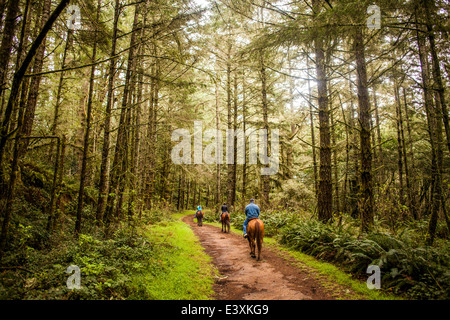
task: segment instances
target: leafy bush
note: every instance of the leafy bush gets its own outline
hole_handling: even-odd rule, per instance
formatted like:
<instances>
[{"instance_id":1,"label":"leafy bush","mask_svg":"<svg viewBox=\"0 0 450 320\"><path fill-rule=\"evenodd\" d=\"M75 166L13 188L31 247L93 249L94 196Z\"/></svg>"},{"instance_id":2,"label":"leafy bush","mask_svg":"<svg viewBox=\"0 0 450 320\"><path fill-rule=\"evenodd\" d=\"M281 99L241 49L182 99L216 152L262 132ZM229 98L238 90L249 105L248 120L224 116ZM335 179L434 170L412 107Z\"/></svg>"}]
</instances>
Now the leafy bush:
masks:
<instances>
[{"instance_id":1,"label":"leafy bush","mask_svg":"<svg viewBox=\"0 0 450 320\"><path fill-rule=\"evenodd\" d=\"M281 186L282 190L274 194L271 201L272 202L271 206L276 205L282 209L286 209L291 208L297 210L301 209L307 211L312 209L312 204L315 203L315 199L314 192L310 188L306 187L304 183L296 179L290 179L283 182Z\"/></svg>"},{"instance_id":2,"label":"leafy bush","mask_svg":"<svg viewBox=\"0 0 450 320\"><path fill-rule=\"evenodd\" d=\"M295 222L285 226L281 233L281 243L285 244L310 255L342 266L362 279L367 279L366 269L370 265L378 265L382 273L382 287L386 290L390 290L414 299L448 299L450 295L450 249L448 245L439 248L427 247L417 247L406 235L404 238L396 237L386 233L374 232L359 238L351 228L338 227L331 224L324 224L315 220L303 220L299 219Z\"/></svg>"},{"instance_id":3,"label":"leafy bush","mask_svg":"<svg viewBox=\"0 0 450 320\"><path fill-rule=\"evenodd\" d=\"M64 243L47 252L35 250L30 247L26 250L26 256L22 258L22 265L25 265L28 272L24 273L22 269L16 270L12 269L0 275L0 299L124 299L137 289L130 282L130 275L135 275L146 270L156 271L164 267L158 262L162 250L167 251L175 250L175 248L165 247L150 242L144 237L137 234L130 228L119 228L115 233L113 239L102 239L86 234L80 234L78 241L65 239ZM78 290L69 290L66 285L68 275L65 271L70 264L80 266L82 278L82 287Z\"/></svg>"}]
</instances>

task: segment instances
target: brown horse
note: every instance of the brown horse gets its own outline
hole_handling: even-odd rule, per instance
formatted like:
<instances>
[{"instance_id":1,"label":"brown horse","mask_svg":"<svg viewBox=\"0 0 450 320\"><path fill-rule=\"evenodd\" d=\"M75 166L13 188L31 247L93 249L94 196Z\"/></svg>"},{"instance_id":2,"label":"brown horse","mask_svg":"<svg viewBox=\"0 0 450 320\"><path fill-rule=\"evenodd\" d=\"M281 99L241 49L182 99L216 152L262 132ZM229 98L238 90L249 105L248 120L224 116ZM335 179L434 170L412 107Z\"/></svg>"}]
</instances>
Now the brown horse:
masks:
<instances>
[{"instance_id":1,"label":"brown horse","mask_svg":"<svg viewBox=\"0 0 450 320\"><path fill-rule=\"evenodd\" d=\"M198 226L202 226L203 217L203 213L202 211L198 211L197 214L197 222Z\"/></svg>"},{"instance_id":2,"label":"brown horse","mask_svg":"<svg viewBox=\"0 0 450 320\"><path fill-rule=\"evenodd\" d=\"M223 212L221 215L222 229L221 231L226 233L230 233L230 216L228 212ZM228 232L227 230L228 228Z\"/></svg>"},{"instance_id":3,"label":"brown horse","mask_svg":"<svg viewBox=\"0 0 450 320\"><path fill-rule=\"evenodd\" d=\"M256 257L255 253L255 249L257 246L258 252L257 260L259 261L262 248L263 239L264 235L264 226L263 222L259 219L257 218L253 218L255 219L250 220L247 227L247 232L250 249L251 250L250 255L254 258Z\"/></svg>"}]
</instances>

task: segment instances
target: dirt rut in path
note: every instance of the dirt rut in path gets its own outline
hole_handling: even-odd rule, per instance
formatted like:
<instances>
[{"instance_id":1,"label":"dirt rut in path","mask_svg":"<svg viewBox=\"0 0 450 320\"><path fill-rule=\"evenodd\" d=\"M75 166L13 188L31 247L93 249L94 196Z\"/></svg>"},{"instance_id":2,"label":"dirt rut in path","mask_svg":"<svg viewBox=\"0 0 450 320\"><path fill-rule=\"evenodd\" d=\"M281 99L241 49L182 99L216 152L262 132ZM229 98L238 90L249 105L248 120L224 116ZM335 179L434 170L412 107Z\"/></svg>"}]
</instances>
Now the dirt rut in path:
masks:
<instances>
[{"instance_id":1,"label":"dirt rut in path","mask_svg":"<svg viewBox=\"0 0 450 320\"><path fill-rule=\"evenodd\" d=\"M312 299L316 300L333 299L314 279L312 275L295 267L263 245L260 262L250 257L248 241L241 236L231 233L222 233L220 228L203 224L202 228L198 227L193 215L189 215L183 218L184 222L190 225L199 239L207 254L211 256L221 276L214 285L215 299L220 300L299 300Z\"/></svg>"}]
</instances>

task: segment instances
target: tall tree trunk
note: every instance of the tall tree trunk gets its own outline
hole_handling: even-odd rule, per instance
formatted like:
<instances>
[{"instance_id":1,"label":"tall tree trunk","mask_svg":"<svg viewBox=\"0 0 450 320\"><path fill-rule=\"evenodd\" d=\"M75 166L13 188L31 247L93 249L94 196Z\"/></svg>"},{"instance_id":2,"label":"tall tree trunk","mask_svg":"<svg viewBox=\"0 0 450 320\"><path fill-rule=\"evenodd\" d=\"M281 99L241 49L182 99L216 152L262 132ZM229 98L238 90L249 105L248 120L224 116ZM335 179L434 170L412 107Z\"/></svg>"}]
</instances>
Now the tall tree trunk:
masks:
<instances>
[{"instance_id":1,"label":"tall tree trunk","mask_svg":"<svg viewBox=\"0 0 450 320\"><path fill-rule=\"evenodd\" d=\"M371 144L370 121L370 109L369 96L367 82L367 75L364 42L362 28L356 28L355 41L355 53L357 76L357 85L358 97L360 132L361 164L361 179L360 198L361 230L365 232L369 231L373 225L374 221L373 212L373 206L374 202L373 195L372 168L372 155Z\"/></svg>"},{"instance_id":2,"label":"tall tree trunk","mask_svg":"<svg viewBox=\"0 0 450 320\"><path fill-rule=\"evenodd\" d=\"M436 153L437 171L435 175L435 184L436 192L434 200L436 202L439 196L439 205L448 227L449 223L445 206L445 201L443 187L443 147L444 143L443 130L443 117L441 111L442 110L440 104L441 104L439 92L435 92L435 102L436 108L434 112L435 119L436 133ZM429 227L428 232L429 237L427 240L428 244L432 245L434 241L438 217L430 217Z\"/></svg>"},{"instance_id":3,"label":"tall tree trunk","mask_svg":"<svg viewBox=\"0 0 450 320\"><path fill-rule=\"evenodd\" d=\"M373 87L373 98L375 117L375 122L377 139L378 157L378 164L377 162L378 167L384 166L383 165L384 161L383 157L382 142L381 133L380 122L378 106L376 90L377 89L375 85ZM378 170L380 170L380 175L383 182L384 179L384 172L385 172L384 168L382 168Z\"/></svg>"},{"instance_id":4,"label":"tall tree trunk","mask_svg":"<svg viewBox=\"0 0 450 320\"><path fill-rule=\"evenodd\" d=\"M116 71L116 59L112 57L116 56L116 45L118 21L120 12L120 0L116 0L115 3L113 30L110 55L111 59L109 66L108 78L107 93L104 128L103 144L102 148L100 172L99 189L99 194L97 204L96 217L97 225L100 225L102 221L105 208L105 201L107 197L106 193L108 186L108 163L110 143L111 118L111 114L113 102L114 88L114 78Z\"/></svg>"},{"instance_id":5,"label":"tall tree trunk","mask_svg":"<svg viewBox=\"0 0 450 320\"><path fill-rule=\"evenodd\" d=\"M171 142L167 135L166 138L164 147L164 151L163 170L162 169L163 184L161 194L162 199L167 200L168 198L168 189L170 184L171 176L172 178L171 169L171 163L170 159L171 149ZM168 128L167 130L168 132L172 132L172 126L170 125L164 125Z\"/></svg>"},{"instance_id":6,"label":"tall tree trunk","mask_svg":"<svg viewBox=\"0 0 450 320\"><path fill-rule=\"evenodd\" d=\"M215 108L216 114L215 113L216 119L216 134L217 132L216 141L216 181L215 204L219 205L221 201L221 184L220 165L221 161L220 157L222 156L219 152L219 148L222 141L219 141L218 133L219 133L220 128L220 124L219 101L219 85L218 83L219 79L215 79L215 94L216 110Z\"/></svg>"},{"instance_id":7,"label":"tall tree trunk","mask_svg":"<svg viewBox=\"0 0 450 320\"><path fill-rule=\"evenodd\" d=\"M187 181L186 202L184 207L187 211L189 209L190 199L191 190L192 182L189 178Z\"/></svg>"},{"instance_id":8,"label":"tall tree trunk","mask_svg":"<svg viewBox=\"0 0 450 320\"><path fill-rule=\"evenodd\" d=\"M52 191L51 200L49 206L49 213L47 227L47 231L51 233L55 230L56 223L59 217L59 210L56 209L60 206L60 192L62 184L62 180L64 175L64 169L66 142L66 137L64 134L60 143L60 147L57 153L58 157L56 161L57 165L55 165L55 170L57 174L57 180L55 185Z\"/></svg>"},{"instance_id":9,"label":"tall tree trunk","mask_svg":"<svg viewBox=\"0 0 450 320\"><path fill-rule=\"evenodd\" d=\"M430 46L429 48L432 58L432 69L433 77L439 97L440 103L440 108L439 112L441 112L445 130L447 138L447 146L450 152L450 135L449 114L446 102L445 95L445 89L441 74L441 73L435 40L435 37L432 20L433 19L432 14L436 12L434 1L430 0L423 0L423 6L425 14L426 26L428 34L428 38Z\"/></svg>"},{"instance_id":10,"label":"tall tree trunk","mask_svg":"<svg viewBox=\"0 0 450 320\"><path fill-rule=\"evenodd\" d=\"M52 228L54 212L57 198L57 192L59 192L60 187L58 184L59 179L58 178L60 175L60 166L61 152L62 142L58 137L57 140L57 148L56 152L54 169L53 180L50 198L50 201L47 208L48 215L47 226L47 231L50 232L52 231Z\"/></svg>"},{"instance_id":11,"label":"tall tree trunk","mask_svg":"<svg viewBox=\"0 0 450 320\"><path fill-rule=\"evenodd\" d=\"M315 129L314 131L315 126L312 103L309 103L310 126L311 132L311 136L312 152L313 160L314 182L314 188L316 199L317 201L318 197L318 193L319 189L318 184L318 180L317 159L316 152L315 133ZM307 83L308 89L308 99L313 100L312 96L310 80L309 63L309 57L306 57L306 61L308 77Z\"/></svg>"},{"instance_id":12,"label":"tall tree trunk","mask_svg":"<svg viewBox=\"0 0 450 320\"><path fill-rule=\"evenodd\" d=\"M196 207L197 205L201 205L199 199L197 199L197 192L196 194L197 188L197 184L195 179L193 182L193 198L192 203L193 207Z\"/></svg>"},{"instance_id":13,"label":"tall tree trunk","mask_svg":"<svg viewBox=\"0 0 450 320\"><path fill-rule=\"evenodd\" d=\"M336 205L335 208L336 208L336 212L339 213L340 211L340 205L339 188L338 169L337 156L336 135L336 131L333 113L331 110L330 115L332 134L331 138L332 140L333 156L334 178L334 187L335 193L334 197Z\"/></svg>"},{"instance_id":14,"label":"tall tree trunk","mask_svg":"<svg viewBox=\"0 0 450 320\"><path fill-rule=\"evenodd\" d=\"M230 143L228 134L227 135L227 149L226 153L227 165L227 204L231 210L233 206L233 178L235 169L234 148L234 143L235 141L234 134L231 138L233 139L231 145ZM227 58L226 77L226 83L227 105L227 124L228 132L233 128L233 121L232 106L231 69L231 44L228 44Z\"/></svg>"},{"instance_id":15,"label":"tall tree trunk","mask_svg":"<svg viewBox=\"0 0 450 320\"><path fill-rule=\"evenodd\" d=\"M411 179L409 163L406 150L406 141L404 131L403 120L403 116L401 108L401 102L399 105L399 110L400 124L402 144L404 161L405 169L405 174L407 193L407 199L409 211L411 216L416 219L414 200L412 188L411 183ZM405 110L407 111L406 99L404 95L404 100ZM404 94L404 87L402 87ZM400 92L397 93L400 95Z\"/></svg>"},{"instance_id":16,"label":"tall tree trunk","mask_svg":"<svg viewBox=\"0 0 450 320\"><path fill-rule=\"evenodd\" d=\"M246 142L247 138L245 132L246 132L247 126L247 109L246 92L245 69L243 69L242 72L242 106L242 122L244 134L244 140L246 146L247 144ZM242 177L242 198L244 201L247 197L247 158L246 154L247 152L245 151L243 156L244 158Z\"/></svg>"},{"instance_id":17,"label":"tall tree trunk","mask_svg":"<svg viewBox=\"0 0 450 320\"><path fill-rule=\"evenodd\" d=\"M234 161L233 165L232 186L232 206L234 207L236 199L237 177L237 136L232 139L234 140L233 155ZM233 94L234 92L233 103L233 124L234 134L236 134L237 127L238 105L238 82L237 78L238 76L236 71L235 70L234 81L234 87Z\"/></svg>"},{"instance_id":18,"label":"tall tree trunk","mask_svg":"<svg viewBox=\"0 0 450 320\"><path fill-rule=\"evenodd\" d=\"M269 149L270 143L269 139L270 135L268 117L268 112L267 89L267 79L265 63L264 55L264 51L260 50L259 54L260 60L260 73L261 89L262 107L263 125L263 129L265 129L267 133L267 141L266 152L268 157L270 151ZM268 208L270 201L269 197L270 191L270 180L268 175L263 175L261 180L262 184L262 201L264 208ZM261 143L261 141L258 142Z\"/></svg>"},{"instance_id":19,"label":"tall tree trunk","mask_svg":"<svg viewBox=\"0 0 450 320\"><path fill-rule=\"evenodd\" d=\"M120 181L123 181L122 177L125 173L123 169L126 153L127 143L127 132L129 129L127 126L127 118L129 109L128 102L128 95L130 91L130 83L132 74L133 66L134 53L136 49L135 47L138 19L138 10L139 4L136 4L131 36L129 48L127 70L126 72L124 89L122 98L121 111L118 128L114 157L112 166L110 170L110 182L106 206L104 216L104 220L108 228L114 209L114 203L117 199L116 208L116 215L120 213L120 209L121 195L119 187L123 188L125 186L119 186Z\"/></svg>"},{"instance_id":20,"label":"tall tree trunk","mask_svg":"<svg viewBox=\"0 0 450 320\"><path fill-rule=\"evenodd\" d=\"M177 204L177 211L181 210L180 209L181 203L181 196L182 184L181 186L182 182L182 172L179 173L178 185L178 189Z\"/></svg>"},{"instance_id":21,"label":"tall tree trunk","mask_svg":"<svg viewBox=\"0 0 450 320\"><path fill-rule=\"evenodd\" d=\"M30 136L31 134L34 120L38 97L40 84L41 80L41 76L37 75L32 78L30 84L26 110L24 116L24 121L22 129L22 134L25 136ZM45 37L36 54L33 67L33 73L39 73L42 71L44 55L45 51L46 43L46 39ZM40 27L42 29L50 14L51 0L45 0L43 4L43 8L42 15L40 22ZM28 139L22 146L21 154L25 152L28 145Z\"/></svg>"},{"instance_id":22,"label":"tall tree trunk","mask_svg":"<svg viewBox=\"0 0 450 320\"><path fill-rule=\"evenodd\" d=\"M127 70L131 69L127 96L125 120L124 141L124 145L122 148L123 154L121 155L122 161L118 181L118 198L115 216L120 220L123 216L123 209L122 211L125 195L125 191L130 189L130 171L132 157L130 155L132 147L132 133L133 129L131 123L132 113L132 109L134 109L133 98L135 96L136 78L137 58L135 53L130 61L131 66L127 66ZM135 13L135 19L138 14L137 7Z\"/></svg>"},{"instance_id":23,"label":"tall tree trunk","mask_svg":"<svg viewBox=\"0 0 450 320\"><path fill-rule=\"evenodd\" d=\"M348 210L348 203L347 199L348 193L348 176L349 168L350 150L350 146L349 131L348 127L349 125L346 120L345 112L342 104L340 94L339 96L339 100L341 107L344 124L345 131L346 137L346 153L345 164L344 183L343 192L342 190L343 196L343 203L342 208L341 206L343 212L347 212ZM341 221L342 215L340 215L338 225L340 225Z\"/></svg>"},{"instance_id":24,"label":"tall tree trunk","mask_svg":"<svg viewBox=\"0 0 450 320\"><path fill-rule=\"evenodd\" d=\"M0 97L1 97L6 86L7 78L7 72L11 55L13 51L13 41L15 34L16 24L17 26L16 20L18 16L19 8L19 0L9 0L7 6L7 11L5 19L5 24L2 31L3 34L1 42L0 51ZM0 118L2 115L0 112Z\"/></svg>"},{"instance_id":25,"label":"tall tree trunk","mask_svg":"<svg viewBox=\"0 0 450 320\"><path fill-rule=\"evenodd\" d=\"M86 125L84 135L82 164L80 176L80 184L79 188L77 209L75 227L75 236L79 237L78 236L81 231L81 225L83 205L84 189L85 184L89 149L89 139L91 127L91 121L93 98L94 84L95 70L96 68L94 64L91 67L87 107L86 120ZM97 50L97 30L94 30L94 41L92 55L92 63L96 62ZM97 9L96 21L96 25L98 25L101 6L101 0L98 0Z\"/></svg>"},{"instance_id":26,"label":"tall tree trunk","mask_svg":"<svg viewBox=\"0 0 450 320\"><path fill-rule=\"evenodd\" d=\"M396 114L397 141L398 141L397 147L398 153L398 162L399 184L399 200L401 205L404 205L404 195L403 174L403 166L404 162L403 151L403 145L401 131L401 118L400 113L401 108L399 98L399 92L398 85L394 79L394 90Z\"/></svg>"},{"instance_id":27,"label":"tall tree trunk","mask_svg":"<svg viewBox=\"0 0 450 320\"><path fill-rule=\"evenodd\" d=\"M318 219L325 222L331 221L332 217L333 198L332 193L331 150L331 146L330 142L331 138L330 132L329 113L329 104L326 72L324 48L324 41L319 34L314 40L316 76L318 95L319 125L320 147L319 157L320 161L319 174L318 211ZM320 9L320 1L316 0L312 1L314 11L318 13Z\"/></svg>"},{"instance_id":28,"label":"tall tree trunk","mask_svg":"<svg viewBox=\"0 0 450 320\"><path fill-rule=\"evenodd\" d=\"M158 47L155 39L153 40L151 46L153 53L155 57L151 69L150 95L149 106L147 134L149 142L147 150L147 161L146 188L145 194L146 200L145 202L147 209L151 209L155 193L156 167L156 154L154 150L156 149L156 141L157 135L156 131L157 125L157 114L159 99L158 100L159 90L159 85L160 63L159 59L157 58L158 54ZM172 99L169 95L169 104L172 104Z\"/></svg>"},{"instance_id":29,"label":"tall tree trunk","mask_svg":"<svg viewBox=\"0 0 450 320\"><path fill-rule=\"evenodd\" d=\"M292 164L293 166L293 142L292 140L294 136L296 128L296 125L294 121L290 121L290 132L288 135L290 139L288 137L287 141L285 171L284 177L287 179L292 179L293 177ZM292 120L294 116L294 90L295 86L293 77L289 77L289 104L290 108L289 112L289 116ZM287 50L288 68L289 75L293 74L292 63L292 58L290 54L290 49L289 46Z\"/></svg>"},{"instance_id":30,"label":"tall tree trunk","mask_svg":"<svg viewBox=\"0 0 450 320\"><path fill-rule=\"evenodd\" d=\"M431 156L431 165L432 181L431 196L432 200L431 207L431 211L426 242L428 245L432 245L434 241L435 233L438 217L439 210L441 206L442 194L442 188L441 171L438 165L438 155L441 151L440 142L438 139L436 127L436 112L440 112L434 107L433 103L432 88L430 84L429 69L427 59L427 51L425 38L420 31L420 26L418 23L418 12L419 8L416 8L415 16L417 31L417 40L420 64L421 68L422 86L424 98L425 109L427 116L428 131L430 136Z\"/></svg>"},{"instance_id":31,"label":"tall tree trunk","mask_svg":"<svg viewBox=\"0 0 450 320\"><path fill-rule=\"evenodd\" d=\"M139 162L140 149L141 107L143 92L143 61L139 61L135 66L137 73L136 77L137 83L137 89L134 96L134 106L132 118L132 135L130 144L133 148L131 154L131 194L129 198L129 207L128 214L130 219L136 210L138 201L136 201L140 183L138 166ZM142 55L143 46L140 44L138 52L138 57ZM141 31L141 38L143 33L144 28Z\"/></svg>"},{"instance_id":32,"label":"tall tree trunk","mask_svg":"<svg viewBox=\"0 0 450 320\"><path fill-rule=\"evenodd\" d=\"M358 189L360 186L360 177L359 173L360 171L359 159L360 155L360 150L356 126L357 121L355 118L355 108L354 103L353 88L351 79L349 79L350 104L349 112L350 144L351 157L352 161L351 178L349 182L349 203L352 217L357 218L360 214L360 209L357 202L358 194Z\"/></svg>"},{"instance_id":33,"label":"tall tree trunk","mask_svg":"<svg viewBox=\"0 0 450 320\"><path fill-rule=\"evenodd\" d=\"M415 160L413 148L412 132L411 127L411 123L407 101L406 90L404 87L402 87L405 112L405 117L407 126L409 150L411 159L411 168L413 172L415 169Z\"/></svg>"}]
</instances>

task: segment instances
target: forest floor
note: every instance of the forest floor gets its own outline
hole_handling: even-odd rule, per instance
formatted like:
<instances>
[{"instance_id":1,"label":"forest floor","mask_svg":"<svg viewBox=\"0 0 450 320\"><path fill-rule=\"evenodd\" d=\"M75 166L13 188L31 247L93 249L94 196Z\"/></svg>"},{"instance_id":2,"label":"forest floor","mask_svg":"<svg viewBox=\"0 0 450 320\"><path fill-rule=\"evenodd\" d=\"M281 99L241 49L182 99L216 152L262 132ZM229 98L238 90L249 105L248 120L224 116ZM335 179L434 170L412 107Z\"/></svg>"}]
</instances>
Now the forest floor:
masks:
<instances>
[{"instance_id":1,"label":"forest floor","mask_svg":"<svg viewBox=\"0 0 450 320\"><path fill-rule=\"evenodd\" d=\"M216 280L213 286L214 294L213 299L222 300L323 300L346 299L369 299L371 298L356 292L349 286L338 284L320 274L315 270L300 262L279 248L270 240L271 244L264 243L261 254L261 261L257 261L249 255L250 251L248 241L243 238L240 232L222 233L219 227L204 223L202 227L198 227L194 215L185 215L182 220L192 228L206 252L211 258L220 275Z\"/></svg>"}]
</instances>

